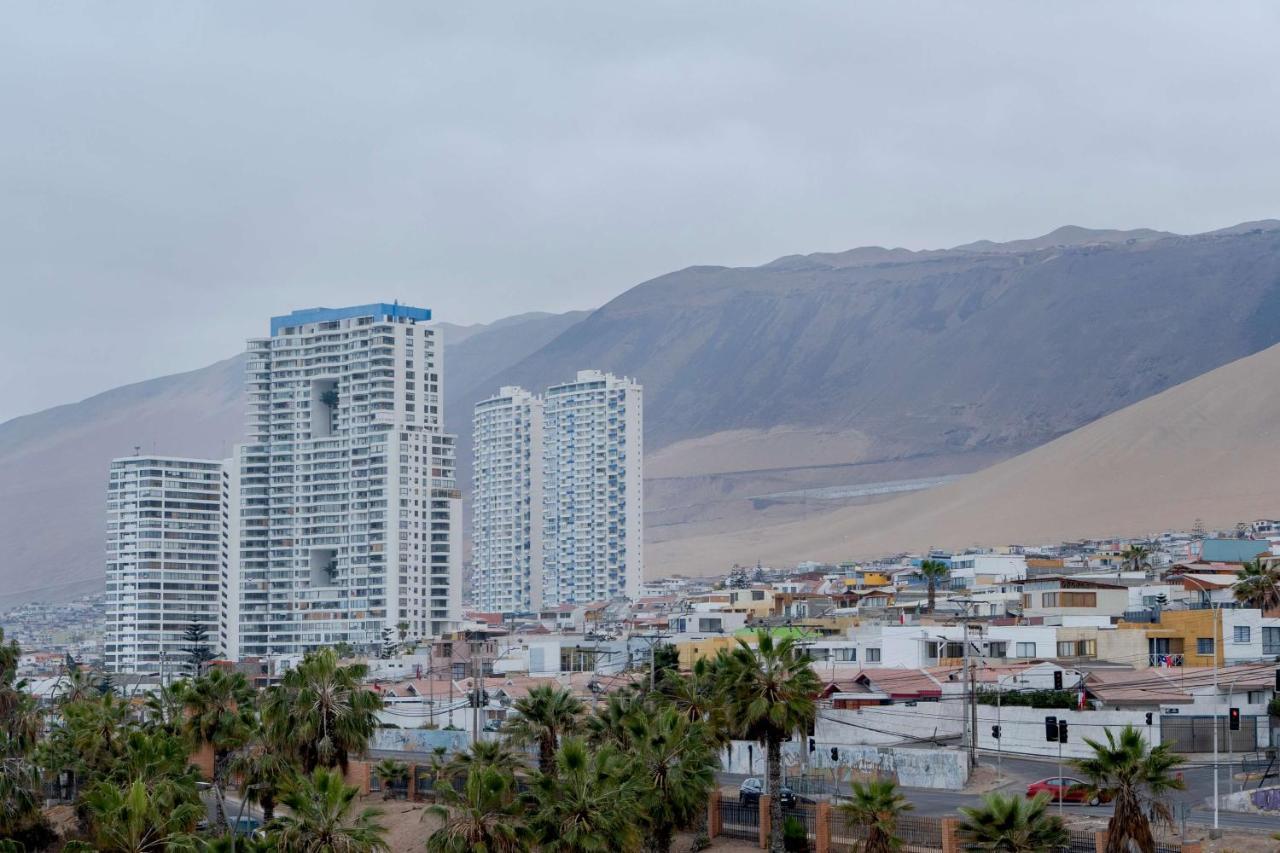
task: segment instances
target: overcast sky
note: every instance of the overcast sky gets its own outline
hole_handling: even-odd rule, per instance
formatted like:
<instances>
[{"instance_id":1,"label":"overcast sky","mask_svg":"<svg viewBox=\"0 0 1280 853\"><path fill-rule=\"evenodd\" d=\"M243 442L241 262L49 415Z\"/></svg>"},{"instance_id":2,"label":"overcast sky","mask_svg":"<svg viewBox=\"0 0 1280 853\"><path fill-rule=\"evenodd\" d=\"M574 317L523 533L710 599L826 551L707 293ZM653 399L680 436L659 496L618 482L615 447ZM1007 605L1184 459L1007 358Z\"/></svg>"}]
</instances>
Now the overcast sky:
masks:
<instances>
[{"instance_id":1,"label":"overcast sky","mask_svg":"<svg viewBox=\"0 0 1280 853\"><path fill-rule=\"evenodd\" d=\"M268 316L298 307L395 300L432 307L438 319L470 324L524 311L594 307L644 279L691 264L751 265L782 255L874 244L920 248L1034 236L1063 224L1201 231L1280 214L1280 4L1260 3L754 3L742 2L282 3L10 3L0 33L0 365L0 420L235 354L246 336L265 334Z\"/></svg>"}]
</instances>

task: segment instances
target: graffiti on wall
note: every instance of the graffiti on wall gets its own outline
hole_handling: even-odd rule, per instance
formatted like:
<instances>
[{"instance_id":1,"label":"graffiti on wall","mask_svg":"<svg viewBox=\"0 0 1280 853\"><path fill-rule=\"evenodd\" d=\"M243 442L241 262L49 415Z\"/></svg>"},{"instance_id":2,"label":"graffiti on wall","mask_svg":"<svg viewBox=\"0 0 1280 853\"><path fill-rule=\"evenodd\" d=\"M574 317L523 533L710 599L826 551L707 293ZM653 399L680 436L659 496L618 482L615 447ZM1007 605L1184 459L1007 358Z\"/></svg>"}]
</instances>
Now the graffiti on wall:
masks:
<instances>
[{"instance_id":1,"label":"graffiti on wall","mask_svg":"<svg viewBox=\"0 0 1280 853\"><path fill-rule=\"evenodd\" d=\"M1267 811L1280 811L1280 788L1269 788L1254 791L1251 798L1252 803L1256 808Z\"/></svg>"}]
</instances>

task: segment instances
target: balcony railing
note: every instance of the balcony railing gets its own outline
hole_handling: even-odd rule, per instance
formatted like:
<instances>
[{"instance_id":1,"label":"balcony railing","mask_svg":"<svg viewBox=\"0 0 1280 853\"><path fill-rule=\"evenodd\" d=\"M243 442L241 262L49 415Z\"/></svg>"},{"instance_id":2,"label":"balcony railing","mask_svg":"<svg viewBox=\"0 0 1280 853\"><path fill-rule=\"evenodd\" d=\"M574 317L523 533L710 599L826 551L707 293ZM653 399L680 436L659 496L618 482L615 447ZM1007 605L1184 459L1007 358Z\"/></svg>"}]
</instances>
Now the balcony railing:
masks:
<instances>
[{"instance_id":1,"label":"balcony railing","mask_svg":"<svg viewBox=\"0 0 1280 853\"><path fill-rule=\"evenodd\" d=\"M1161 654L1149 654L1149 664L1153 667L1179 667L1183 666L1183 654L1179 653L1165 653Z\"/></svg>"}]
</instances>

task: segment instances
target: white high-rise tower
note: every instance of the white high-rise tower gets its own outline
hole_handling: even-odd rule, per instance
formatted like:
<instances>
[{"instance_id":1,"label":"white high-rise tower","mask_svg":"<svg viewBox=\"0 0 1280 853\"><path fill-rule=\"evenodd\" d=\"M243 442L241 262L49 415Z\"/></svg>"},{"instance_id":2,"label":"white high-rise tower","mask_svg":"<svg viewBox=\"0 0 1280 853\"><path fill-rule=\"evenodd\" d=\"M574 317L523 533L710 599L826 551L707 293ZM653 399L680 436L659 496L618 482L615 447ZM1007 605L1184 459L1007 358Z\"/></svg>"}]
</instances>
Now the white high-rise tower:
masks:
<instances>
[{"instance_id":1,"label":"white high-rise tower","mask_svg":"<svg viewBox=\"0 0 1280 853\"><path fill-rule=\"evenodd\" d=\"M221 585L229 563L227 528L227 475L222 461L158 456L130 456L111 461L107 497L107 532L105 666L108 671L162 675L166 681L181 674L189 658L184 633L195 624L206 629L209 652L226 653L226 641L220 634Z\"/></svg>"},{"instance_id":2,"label":"white high-rise tower","mask_svg":"<svg viewBox=\"0 0 1280 853\"><path fill-rule=\"evenodd\" d=\"M238 521L230 537L240 557L231 586L238 590L236 656L291 654L341 642L367 648L405 628L410 636L436 636L450 629L459 617L461 585L460 496L454 481L454 437L442 433L442 355L427 309L383 303L336 309L307 309L271 319L271 336L248 341L248 442L237 449L232 489Z\"/></svg>"},{"instance_id":3,"label":"white high-rise tower","mask_svg":"<svg viewBox=\"0 0 1280 853\"><path fill-rule=\"evenodd\" d=\"M642 517L643 503L642 386L632 380L593 370L579 371L575 380L547 388L544 400L543 467L543 606L608 600L621 597L636 598L642 581L643 567Z\"/></svg>"},{"instance_id":4,"label":"white high-rise tower","mask_svg":"<svg viewBox=\"0 0 1280 853\"><path fill-rule=\"evenodd\" d=\"M474 452L472 513L474 602L480 610L507 613L536 611L542 604L542 399L520 387L501 387L498 394L475 405L473 426Z\"/></svg>"}]
</instances>

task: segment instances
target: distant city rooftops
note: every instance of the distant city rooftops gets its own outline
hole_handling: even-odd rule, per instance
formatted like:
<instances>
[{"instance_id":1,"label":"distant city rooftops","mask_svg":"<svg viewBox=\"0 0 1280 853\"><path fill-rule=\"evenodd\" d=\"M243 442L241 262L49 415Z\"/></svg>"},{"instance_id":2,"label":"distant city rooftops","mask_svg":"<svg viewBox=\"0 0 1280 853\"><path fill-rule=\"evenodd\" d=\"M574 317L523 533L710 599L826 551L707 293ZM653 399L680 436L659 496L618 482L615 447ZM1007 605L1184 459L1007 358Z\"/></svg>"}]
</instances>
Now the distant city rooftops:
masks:
<instances>
[{"instance_id":1,"label":"distant city rooftops","mask_svg":"<svg viewBox=\"0 0 1280 853\"><path fill-rule=\"evenodd\" d=\"M270 321L271 336L275 336L283 329L314 323L326 322L365 316L376 316L404 317L417 321L428 321L433 317L430 309L392 303L374 303L340 308L318 307L294 310L290 314L272 317Z\"/></svg>"}]
</instances>

